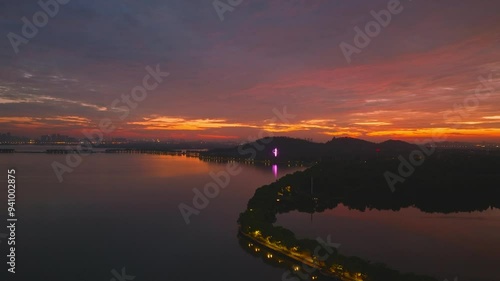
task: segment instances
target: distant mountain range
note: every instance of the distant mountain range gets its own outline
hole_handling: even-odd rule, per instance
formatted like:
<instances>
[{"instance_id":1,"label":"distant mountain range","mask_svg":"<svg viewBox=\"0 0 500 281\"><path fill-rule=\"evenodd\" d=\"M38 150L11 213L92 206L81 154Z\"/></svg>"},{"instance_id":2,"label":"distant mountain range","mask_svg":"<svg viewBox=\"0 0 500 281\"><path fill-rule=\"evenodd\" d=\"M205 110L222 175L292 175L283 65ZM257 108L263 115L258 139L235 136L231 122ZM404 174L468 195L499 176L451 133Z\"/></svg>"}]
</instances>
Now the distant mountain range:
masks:
<instances>
[{"instance_id":1,"label":"distant mountain range","mask_svg":"<svg viewBox=\"0 0 500 281\"><path fill-rule=\"evenodd\" d=\"M206 152L202 153L202 157L223 157L241 159L253 159L258 161L267 160L274 160L279 162L288 161L313 161L344 158L360 158L395 155L419 149L417 145L412 144L402 141L394 140L390 140L380 143L376 143L350 137L335 138L325 143L317 143L301 139L297 139L288 137L276 137L272 138L264 138L235 147L213 149ZM274 156L273 151L275 148L279 151L277 157Z\"/></svg>"}]
</instances>

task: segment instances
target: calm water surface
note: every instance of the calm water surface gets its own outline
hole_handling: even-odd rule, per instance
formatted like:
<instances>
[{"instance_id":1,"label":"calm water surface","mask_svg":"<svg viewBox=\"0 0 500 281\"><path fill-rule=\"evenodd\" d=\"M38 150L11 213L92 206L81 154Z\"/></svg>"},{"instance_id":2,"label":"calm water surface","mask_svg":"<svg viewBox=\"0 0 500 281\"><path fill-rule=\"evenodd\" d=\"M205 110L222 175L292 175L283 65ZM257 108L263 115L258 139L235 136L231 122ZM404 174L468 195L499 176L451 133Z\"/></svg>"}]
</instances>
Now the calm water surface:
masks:
<instances>
[{"instance_id":1,"label":"calm water surface","mask_svg":"<svg viewBox=\"0 0 500 281\"><path fill-rule=\"evenodd\" d=\"M457 276L459 281L500 281L500 273L498 269L498 261L500 261L500 210L496 209L481 212L444 214L434 213L425 213L415 208L406 208L397 212L391 211L368 210L364 212L349 209L342 205L334 209L312 215L296 212L278 215L277 223L291 230L300 238L314 238L321 237L324 241L329 234L332 242L342 244L339 248L340 252L350 255L361 257L366 260L382 262L395 269L405 272L414 272L431 276L436 278L452 280Z\"/></svg>"},{"instance_id":2,"label":"calm water surface","mask_svg":"<svg viewBox=\"0 0 500 281\"><path fill-rule=\"evenodd\" d=\"M152 155L123 155L95 154L84 158L83 163L70 174L65 174L65 182L59 183L50 165L55 159L64 163L65 155L27 154L0 154L0 172L13 167L17 169L18 222L17 233L17 280L66 281L107 281L113 278L111 270L125 267L127 274L136 276L135 281L176 280L280 280L284 270L266 265L262 261L247 254L239 246L237 236L237 219L256 189L275 180L274 168L242 165L242 173L231 178L229 186L222 190L199 215L191 217L191 223L186 225L177 207L182 202L192 205L193 188L201 188L212 180L208 173L225 170L225 164L202 162L195 158ZM278 223L294 231L299 237L325 237L329 234L341 245L340 251L364 258L384 262L398 269L452 278L457 275L460 280L500 280L494 270L500 258L500 212L496 210L479 213L446 215L422 213L414 209L406 209L399 212L381 211L359 212L341 207L313 216L301 213L282 214L278 218ZM278 167L278 176L302 169ZM0 243L1 263L5 264L6 243ZM0 220L5 223L6 200L2 199ZM5 275L6 268L0 274Z\"/></svg>"}]
</instances>

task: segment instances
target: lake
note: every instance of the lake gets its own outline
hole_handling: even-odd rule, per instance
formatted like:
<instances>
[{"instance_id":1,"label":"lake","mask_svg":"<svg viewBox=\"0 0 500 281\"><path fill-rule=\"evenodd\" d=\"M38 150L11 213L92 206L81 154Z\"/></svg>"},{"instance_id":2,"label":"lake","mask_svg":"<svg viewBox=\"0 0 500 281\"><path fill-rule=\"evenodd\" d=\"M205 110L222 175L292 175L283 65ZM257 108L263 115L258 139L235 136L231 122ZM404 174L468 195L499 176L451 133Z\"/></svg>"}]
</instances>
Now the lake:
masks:
<instances>
[{"instance_id":1,"label":"lake","mask_svg":"<svg viewBox=\"0 0 500 281\"><path fill-rule=\"evenodd\" d=\"M243 251L237 239L237 219L258 187L273 182L279 177L305 168L289 167L255 166L240 164L242 172L230 178L229 184L197 215L191 215L189 226L185 222L178 207L181 202L192 206L193 188L203 189L206 184L214 181L208 173L224 171L227 164L201 161L191 157L138 154L110 154L98 153L85 157L81 165L72 172L64 175L64 181L60 184L51 167L53 161L65 162L65 155L29 154L0 154L0 167L5 175L8 168L17 168L17 240L16 280L69 281L107 281L113 279L112 269L119 273L125 267L126 275L135 276L134 281L177 280L282 280L284 269L270 266ZM341 244L340 252L386 263L392 268L451 280L456 276L461 280L500 280L495 270L500 256L500 211L495 209L482 212L447 214L429 214L410 208L399 211L354 211L342 206L313 215L295 212L279 215L277 223L295 232L298 237L323 238L331 234L332 239ZM0 220L6 221L6 200L2 200ZM7 246L3 240L0 246L3 262Z\"/></svg>"}]
</instances>

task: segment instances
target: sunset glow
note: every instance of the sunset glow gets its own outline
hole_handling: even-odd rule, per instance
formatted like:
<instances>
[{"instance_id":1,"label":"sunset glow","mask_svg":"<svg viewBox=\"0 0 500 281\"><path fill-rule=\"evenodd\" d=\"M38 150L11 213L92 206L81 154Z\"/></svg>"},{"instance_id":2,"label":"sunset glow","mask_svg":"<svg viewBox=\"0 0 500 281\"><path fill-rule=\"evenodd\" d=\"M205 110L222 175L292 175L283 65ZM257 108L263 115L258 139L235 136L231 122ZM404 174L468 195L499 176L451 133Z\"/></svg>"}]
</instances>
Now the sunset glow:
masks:
<instances>
[{"instance_id":1,"label":"sunset glow","mask_svg":"<svg viewBox=\"0 0 500 281\"><path fill-rule=\"evenodd\" d=\"M352 42L353 26L365 24L371 9L377 10L386 4L371 2L368 8L336 1L322 1L303 5L288 3L286 9L276 1L262 1L263 10L250 3L242 4L228 21L221 23L208 4L203 8L189 9L191 16L184 18L164 4L153 8L126 1L112 8L98 11L103 15L83 20L79 15L98 12L96 7L67 9L64 16L50 23L50 32L41 34L36 44L26 44L16 56L7 44L1 48L4 57L0 70L0 122L3 131L30 136L56 132L81 135L82 130L97 128L100 120L110 118L117 129L108 136L171 138L178 136L189 139L245 139L263 132L324 141L334 136L348 136L380 141L390 138L418 139L431 137L437 133L446 135L447 140L500 141L500 49L499 45L500 31L494 11L499 11L496 3L460 3L461 9L448 9L444 3L412 3L360 53L347 62L338 47L341 41ZM144 99L125 110L121 98L142 83L147 67L158 66L170 75L162 80ZM120 38L118 24L109 20L113 18L127 17L131 19L122 23L129 33L125 38ZM272 110L282 111L284 106L293 117L288 123L276 117ZM71 40L59 40L67 31L68 24L73 27L71 32L82 35ZM18 24L20 15L10 15L11 29ZM107 28L87 28L80 24L84 20L87 25ZM149 26L150 29L138 31L137 26ZM130 8L135 9L134 13L124 12Z\"/></svg>"}]
</instances>

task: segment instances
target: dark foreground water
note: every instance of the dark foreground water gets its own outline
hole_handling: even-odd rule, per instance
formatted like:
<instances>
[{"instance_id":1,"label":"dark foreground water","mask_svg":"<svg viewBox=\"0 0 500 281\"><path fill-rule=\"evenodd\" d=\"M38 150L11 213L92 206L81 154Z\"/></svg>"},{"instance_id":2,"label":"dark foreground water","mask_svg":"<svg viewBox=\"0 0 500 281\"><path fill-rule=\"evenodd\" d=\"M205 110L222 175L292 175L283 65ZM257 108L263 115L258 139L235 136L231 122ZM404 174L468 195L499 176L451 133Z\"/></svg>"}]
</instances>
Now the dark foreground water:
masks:
<instances>
[{"instance_id":1,"label":"dark foreground water","mask_svg":"<svg viewBox=\"0 0 500 281\"><path fill-rule=\"evenodd\" d=\"M16 279L7 274L6 256L8 247L4 238L0 244L1 280L78 281L123 281L113 276L112 269L120 272L124 267L127 275L135 276L135 281L184 280L220 281L225 280L281 280L284 270L267 265L241 249L237 237L237 219L256 189L275 180L276 168L241 165L241 173L231 177L229 185L198 214L190 217L191 223L187 226L178 208L180 202L192 206L193 188L201 188L213 180L208 173L226 170L226 164L202 162L195 158L151 155L122 155L94 154L84 158L84 162L71 173L65 174L63 183L59 183L51 167L53 160L64 162L65 155L27 154L3 154L0 158L2 192L0 206L0 233L6 233L6 182L7 168L17 168L17 196ZM340 207L312 217L308 214L291 213L278 216L278 223L294 231L299 237L324 238L329 235L341 245L341 252L385 263L394 268L451 280L456 276L461 280L500 280L496 271L500 255L500 211L494 210L480 213L426 214L413 209L406 209L399 212L381 211L359 212ZM278 177L303 168L277 167Z\"/></svg>"}]
</instances>

